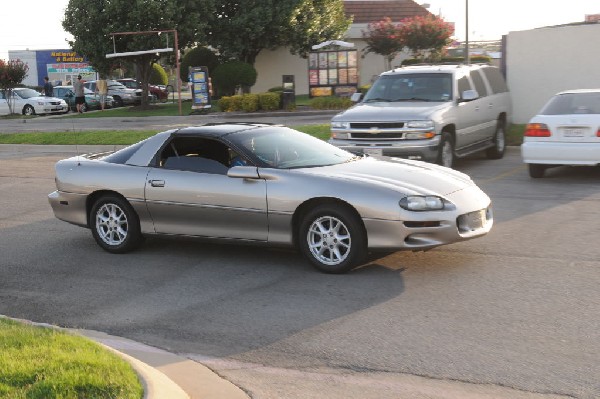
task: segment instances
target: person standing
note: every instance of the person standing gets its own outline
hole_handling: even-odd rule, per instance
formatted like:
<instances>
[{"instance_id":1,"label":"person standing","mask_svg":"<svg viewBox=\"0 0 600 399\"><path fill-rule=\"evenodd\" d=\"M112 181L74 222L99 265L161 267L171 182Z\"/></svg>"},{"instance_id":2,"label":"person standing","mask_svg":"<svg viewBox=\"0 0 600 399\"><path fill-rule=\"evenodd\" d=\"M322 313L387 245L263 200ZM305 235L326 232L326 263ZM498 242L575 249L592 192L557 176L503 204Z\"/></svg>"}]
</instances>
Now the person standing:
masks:
<instances>
[{"instance_id":1,"label":"person standing","mask_svg":"<svg viewBox=\"0 0 600 399\"><path fill-rule=\"evenodd\" d=\"M96 87L95 92L99 94L101 106L101 110L103 111L105 107L106 98L108 93L108 87L107 82L104 77L105 76L101 76L99 80L96 81Z\"/></svg>"},{"instance_id":2,"label":"person standing","mask_svg":"<svg viewBox=\"0 0 600 399\"><path fill-rule=\"evenodd\" d=\"M50 84L49 79L47 76L43 78L45 82L43 88L43 92L44 96L49 97L53 97L53 87L51 83Z\"/></svg>"},{"instance_id":3,"label":"person standing","mask_svg":"<svg viewBox=\"0 0 600 399\"><path fill-rule=\"evenodd\" d=\"M83 113L83 105L85 104L84 85L82 81L82 76L78 74L77 79L73 84L73 87L75 95L75 100L78 114L79 113Z\"/></svg>"}]
</instances>

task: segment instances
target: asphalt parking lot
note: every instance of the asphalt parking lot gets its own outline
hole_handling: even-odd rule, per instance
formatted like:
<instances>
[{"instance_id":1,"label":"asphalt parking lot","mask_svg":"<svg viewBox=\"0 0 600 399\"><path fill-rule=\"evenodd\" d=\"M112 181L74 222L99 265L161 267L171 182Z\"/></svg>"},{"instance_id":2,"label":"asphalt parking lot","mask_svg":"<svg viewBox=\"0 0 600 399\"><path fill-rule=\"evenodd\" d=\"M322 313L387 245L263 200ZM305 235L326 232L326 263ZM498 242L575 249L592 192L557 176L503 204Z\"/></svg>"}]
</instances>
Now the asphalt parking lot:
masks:
<instances>
[{"instance_id":1,"label":"asphalt parking lot","mask_svg":"<svg viewBox=\"0 0 600 399\"><path fill-rule=\"evenodd\" d=\"M45 196L54 189L53 163L75 150L61 147L0 146L0 185L3 205L0 209L1 287L0 314L63 326L97 330L156 346L202 362L256 398L511 398L600 397L600 260L598 215L600 211L600 168L555 168L543 179L530 179L516 148L509 148L504 160L492 161L477 157L459 161L456 168L470 175L493 200L496 224L487 237L417 253L399 252L377 260L345 276L319 274L293 251L205 244L190 240L148 239L140 251L125 255L109 255L96 246L89 231L54 219Z\"/></svg>"}]
</instances>

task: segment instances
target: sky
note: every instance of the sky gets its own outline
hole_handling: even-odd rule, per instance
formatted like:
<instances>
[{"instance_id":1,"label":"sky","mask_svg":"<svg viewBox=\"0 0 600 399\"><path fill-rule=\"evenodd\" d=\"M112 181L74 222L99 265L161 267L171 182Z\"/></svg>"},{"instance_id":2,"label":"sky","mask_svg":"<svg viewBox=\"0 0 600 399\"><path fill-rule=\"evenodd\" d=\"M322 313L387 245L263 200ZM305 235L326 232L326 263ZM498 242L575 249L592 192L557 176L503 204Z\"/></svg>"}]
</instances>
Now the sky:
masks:
<instances>
[{"instance_id":1,"label":"sky","mask_svg":"<svg viewBox=\"0 0 600 399\"><path fill-rule=\"evenodd\" d=\"M497 40L509 32L583 21L586 14L600 14L600 0L573 0L560 2L549 0L416 0L418 4L430 3L429 11L444 18L447 22L454 22L456 30L454 37L458 40L465 40L466 23L465 6L468 1L469 7L469 41ZM71 35L63 30L61 23L68 0L30 0L26 1L8 0L0 0L2 4L2 22L0 26L0 59L8 60L8 50L61 49L68 48L67 39L72 39Z\"/></svg>"}]
</instances>

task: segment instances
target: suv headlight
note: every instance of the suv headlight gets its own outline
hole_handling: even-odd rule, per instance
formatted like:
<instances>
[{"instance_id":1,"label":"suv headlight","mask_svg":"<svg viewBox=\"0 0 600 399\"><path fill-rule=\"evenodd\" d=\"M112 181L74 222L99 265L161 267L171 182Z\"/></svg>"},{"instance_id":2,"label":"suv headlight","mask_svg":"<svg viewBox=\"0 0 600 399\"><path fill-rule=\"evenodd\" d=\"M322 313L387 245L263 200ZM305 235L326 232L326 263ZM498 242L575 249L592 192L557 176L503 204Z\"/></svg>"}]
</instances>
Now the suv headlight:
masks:
<instances>
[{"instance_id":1,"label":"suv headlight","mask_svg":"<svg viewBox=\"0 0 600 399\"><path fill-rule=\"evenodd\" d=\"M416 120L418 121L411 121L407 122L406 127L410 128L427 129L434 129L434 122L430 120L420 120L422 121Z\"/></svg>"},{"instance_id":2,"label":"suv headlight","mask_svg":"<svg viewBox=\"0 0 600 399\"><path fill-rule=\"evenodd\" d=\"M350 127L350 123L348 122L331 122L331 128L334 129L349 129Z\"/></svg>"},{"instance_id":3,"label":"suv headlight","mask_svg":"<svg viewBox=\"0 0 600 399\"><path fill-rule=\"evenodd\" d=\"M425 211L440 210L444 209L446 205L445 201L441 197L435 196L409 196L402 198L399 202L400 207L406 210L413 211Z\"/></svg>"}]
</instances>

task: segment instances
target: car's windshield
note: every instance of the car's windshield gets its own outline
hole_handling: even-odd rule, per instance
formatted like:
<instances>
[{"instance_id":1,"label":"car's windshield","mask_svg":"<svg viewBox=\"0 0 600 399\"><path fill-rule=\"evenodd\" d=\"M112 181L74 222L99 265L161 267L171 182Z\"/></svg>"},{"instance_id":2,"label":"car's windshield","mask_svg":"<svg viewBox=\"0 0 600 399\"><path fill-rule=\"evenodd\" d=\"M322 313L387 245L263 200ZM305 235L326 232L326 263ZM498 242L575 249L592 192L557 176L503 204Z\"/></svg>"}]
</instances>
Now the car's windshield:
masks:
<instances>
[{"instance_id":1,"label":"car's windshield","mask_svg":"<svg viewBox=\"0 0 600 399\"><path fill-rule=\"evenodd\" d=\"M95 94L95 92L87 88L84 88L84 94L93 95Z\"/></svg>"},{"instance_id":2,"label":"car's windshield","mask_svg":"<svg viewBox=\"0 0 600 399\"><path fill-rule=\"evenodd\" d=\"M452 98L452 75L447 73L422 73L414 74L402 73L404 74L387 75L381 76L373 85L365 96L363 102L376 102L421 101L437 101L435 102L450 101Z\"/></svg>"},{"instance_id":3,"label":"car's windshield","mask_svg":"<svg viewBox=\"0 0 600 399\"><path fill-rule=\"evenodd\" d=\"M42 94L32 89L23 88L25 89L16 89L15 91L21 98L26 99L34 97L38 97Z\"/></svg>"},{"instance_id":4,"label":"car's windshield","mask_svg":"<svg viewBox=\"0 0 600 399\"><path fill-rule=\"evenodd\" d=\"M108 88L112 90L123 90L127 89L124 85L118 82L114 81L108 81Z\"/></svg>"},{"instance_id":5,"label":"car's windshield","mask_svg":"<svg viewBox=\"0 0 600 399\"><path fill-rule=\"evenodd\" d=\"M356 158L355 155L331 145L321 140L286 127L275 126L256 130L244 131L228 135L227 139L248 154L259 166L283 169L324 166L338 164L350 161Z\"/></svg>"},{"instance_id":6,"label":"car's windshield","mask_svg":"<svg viewBox=\"0 0 600 399\"><path fill-rule=\"evenodd\" d=\"M580 93L568 93L557 95L550 99L541 111L540 114L545 115L558 115L581 114L600 114L600 92L582 92Z\"/></svg>"}]
</instances>

